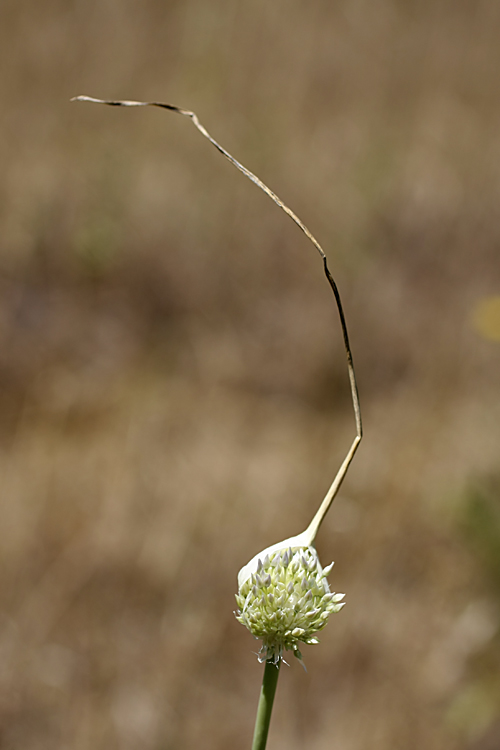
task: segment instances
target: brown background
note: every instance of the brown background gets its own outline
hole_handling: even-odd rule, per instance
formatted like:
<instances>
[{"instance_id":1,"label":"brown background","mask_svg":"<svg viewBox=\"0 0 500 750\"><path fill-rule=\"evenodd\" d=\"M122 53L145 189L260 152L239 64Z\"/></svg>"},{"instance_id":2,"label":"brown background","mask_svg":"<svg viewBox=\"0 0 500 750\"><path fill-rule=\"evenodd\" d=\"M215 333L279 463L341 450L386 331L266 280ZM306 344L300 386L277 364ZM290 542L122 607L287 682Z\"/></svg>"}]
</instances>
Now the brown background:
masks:
<instances>
[{"instance_id":1,"label":"brown background","mask_svg":"<svg viewBox=\"0 0 500 750\"><path fill-rule=\"evenodd\" d=\"M500 292L500 99L500 4L486 0L252 0L2 1L0 7L0 475L0 746L6 750L148 750L249 748L262 669L252 652L259 647L233 617L237 570L257 551L306 527L352 441L354 427L338 321L319 257L288 218L216 153L186 120L164 111L114 109L68 102L73 95L166 100L195 111L215 137L289 203L324 245L344 300L357 368L366 435L347 480L317 539L323 563L336 559L331 586L347 594L345 610L329 622L318 646L304 649L307 675L296 662L281 672L269 749L492 749L500 747L500 576L499 345L474 322L484 301Z\"/></svg>"}]
</instances>

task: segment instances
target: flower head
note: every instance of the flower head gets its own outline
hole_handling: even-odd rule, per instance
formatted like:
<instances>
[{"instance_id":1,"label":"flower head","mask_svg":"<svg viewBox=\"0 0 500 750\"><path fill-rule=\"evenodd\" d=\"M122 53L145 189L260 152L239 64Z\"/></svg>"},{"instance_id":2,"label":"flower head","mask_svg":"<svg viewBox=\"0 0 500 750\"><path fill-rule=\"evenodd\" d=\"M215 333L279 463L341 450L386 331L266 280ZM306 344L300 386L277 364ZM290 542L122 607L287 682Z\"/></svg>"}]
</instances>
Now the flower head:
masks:
<instances>
[{"instance_id":1,"label":"flower head","mask_svg":"<svg viewBox=\"0 0 500 750\"><path fill-rule=\"evenodd\" d=\"M313 644L319 643L313 635L325 626L331 613L338 612L344 605L341 601L345 595L331 592L326 578L332 569L333 563L326 568L322 568L313 546L294 548L288 548L270 552L266 550L258 558L255 571L240 577L238 594L236 600L239 607L236 617L258 639L262 639L262 646L259 653L259 661L272 660L275 664L281 659L284 650L292 650L295 656L302 659L298 643Z\"/></svg>"}]
</instances>

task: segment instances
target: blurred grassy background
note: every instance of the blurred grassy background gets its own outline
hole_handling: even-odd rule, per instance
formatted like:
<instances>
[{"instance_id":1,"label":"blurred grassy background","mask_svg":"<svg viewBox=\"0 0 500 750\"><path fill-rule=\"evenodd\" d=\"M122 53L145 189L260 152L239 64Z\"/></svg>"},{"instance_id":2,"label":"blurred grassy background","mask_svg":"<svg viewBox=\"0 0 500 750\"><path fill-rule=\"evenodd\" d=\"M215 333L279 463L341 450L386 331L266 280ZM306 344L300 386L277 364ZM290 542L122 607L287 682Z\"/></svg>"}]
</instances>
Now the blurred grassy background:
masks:
<instances>
[{"instance_id":1,"label":"blurred grassy background","mask_svg":"<svg viewBox=\"0 0 500 750\"><path fill-rule=\"evenodd\" d=\"M347 592L347 607L325 629L318 647L305 649L306 675L296 662L281 675L269 747L312 750L377 748L494 750L500 746L500 467L499 338L500 4L484 0L377 0L230 2L135 0L2 2L0 6L0 160L0 461L2 478L0 540L0 745L4 750L249 748L262 670L252 653L258 646L233 617L237 570L260 549L305 528L349 447L354 428L339 326L318 256L288 219L210 147L187 121L163 111L112 109L68 102L73 95L165 100L196 111L211 133L292 207L324 245L343 297L356 361L366 436L347 480L318 538L323 562L336 559L332 587Z\"/></svg>"}]
</instances>

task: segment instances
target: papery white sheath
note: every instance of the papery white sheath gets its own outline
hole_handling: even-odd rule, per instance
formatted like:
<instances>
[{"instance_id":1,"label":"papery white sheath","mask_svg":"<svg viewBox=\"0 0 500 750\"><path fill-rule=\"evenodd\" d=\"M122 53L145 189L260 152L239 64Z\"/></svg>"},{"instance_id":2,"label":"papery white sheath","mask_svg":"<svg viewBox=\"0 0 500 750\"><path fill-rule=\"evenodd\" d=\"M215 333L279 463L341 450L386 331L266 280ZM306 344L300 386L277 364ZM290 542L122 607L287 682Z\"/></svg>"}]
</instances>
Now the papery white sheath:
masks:
<instances>
[{"instance_id":1,"label":"papery white sheath","mask_svg":"<svg viewBox=\"0 0 500 750\"><path fill-rule=\"evenodd\" d=\"M353 362L345 318L338 288L329 270L326 255L320 244L294 212L269 188L253 173L241 164L212 137L201 123L194 112L161 102L144 102L129 100L104 100L86 96L77 96L71 101L85 101L119 107L137 107L152 106L166 109L191 119L198 131L227 159L241 172L273 200L295 223L312 243L322 258L324 272L334 294L340 320L347 360L347 365L355 420L356 434L349 450L318 510L307 529L299 534L270 546L253 557L240 571L238 575L239 596L244 586L257 574L259 566L263 565L266 560L270 565L277 560L279 566L283 561L283 555L276 555L290 550L290 556L298 550L304 550L307 555L312 555L317 561L317 554L313 545L317 532L341 485L362 438L362 425L359 399ZM336 611L343 605L338 605L331 611Z\"/></svg>"}]
</instances>

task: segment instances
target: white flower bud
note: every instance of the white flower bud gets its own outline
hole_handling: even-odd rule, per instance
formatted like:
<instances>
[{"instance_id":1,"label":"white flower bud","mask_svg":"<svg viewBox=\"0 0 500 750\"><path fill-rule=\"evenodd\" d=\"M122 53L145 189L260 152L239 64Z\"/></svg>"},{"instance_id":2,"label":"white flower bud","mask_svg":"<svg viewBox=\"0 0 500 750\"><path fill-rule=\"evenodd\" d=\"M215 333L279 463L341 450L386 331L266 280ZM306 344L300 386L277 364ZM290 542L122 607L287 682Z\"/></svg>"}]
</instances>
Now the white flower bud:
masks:
<instances>
[{"instance_id":1,"label":"white flower bud","mask_svg":"<svg viewBox=\"0 0 500 750\"><path fill-rule=\"evenodd\" d=\"M315 644L319 642L313 635L325 626L330 614L339 611L343 604L339 603L344 595L331 593L325 576L332 566L323 570L314 547L301 545L284 548L282 544L269 548L253 558L251 562L241 570L238 577L239 589L236 599L239 609L236 615L238 621L244 624L257 639L262 639L262 646L259 653L259 661L271 660L276 664L282 657L284 650L291 650L300 659L299 643ZM300 538L286 540L291 542Z\"/></svg>"}]
</instances>

